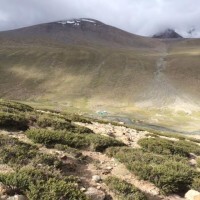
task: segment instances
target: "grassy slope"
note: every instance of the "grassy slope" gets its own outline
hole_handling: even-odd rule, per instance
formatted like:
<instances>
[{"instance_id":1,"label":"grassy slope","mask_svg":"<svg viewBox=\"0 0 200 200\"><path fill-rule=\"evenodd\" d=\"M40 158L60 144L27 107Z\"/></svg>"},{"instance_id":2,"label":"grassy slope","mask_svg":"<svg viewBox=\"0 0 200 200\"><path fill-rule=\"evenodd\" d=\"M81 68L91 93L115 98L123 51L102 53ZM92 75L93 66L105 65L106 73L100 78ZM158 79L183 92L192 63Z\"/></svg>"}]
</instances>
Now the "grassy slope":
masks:
<instances>
[{"instance_id":1,"label":"grassy slope","mask_svg":"<svg viewBox=\"0 0 200 200\"><path fill-rule=\"evenodd\" d=\"M22 99L50 99L62 101L62 100L86 97L87 98L97 98L117 101L123 97L123 101L127 101L131 102L140 91L148 82L152 77L156 56L147 56L150 54L133 50L114 49L103 47L91 47L67 46L63 48L45 47L33 46L29 47L23 46L16 46L13 48L0 49L0 56L1 61L0 65L1 75L0 84L4 87L0 87L0 91L3 97ZM135 85L138 81L139 85Z\"/></svg>"},{"instance_id":2,"label":"grassy slope","mask_svg":"<svg viewBox=\"0 0 200 200\"><path fill-rule=\"evenodd\" d=\"M124 113L151 123L156 123L173 128L180 127L184 123L186 126L181 130L198 130L200 127L195 125L200 121L198 112L194 113L196 110L200 93L199 88L199 58L200 49L198 46L199 40L187 40L163 42L131 35L124 32L119 32L115 29L109 28L105 30L109 33L104 39L101 29L96 36L95 33L81 32L79 29L74 36L72 30L65 32L62 30L57 33L49 33L49 28L47 35L41 33L44 27L40 27L34 34L35 27L30 29L23 29L23 31L1 33L0 38L1 43L0 52L0 91L1 97L6 98L30 101L48 102L58 102L64 105L71 105L78 107L82 110L88 109L92 110L107 109L115 113ZM158 111L156 107L162 107L153 100L154 108L150 109L146 109L136 107L135 102L148 100L152 98L159 99L165 90L165 86L161 92L154 92L155 87L152 87L154 81L157 62L164 54L166 48L168 52L165 58L167 62L166 68L164 72L168 80L176 92L175 96L169 93L166 97L170 102L175 100L172 110L176 109L177 104L181 105L184 109L188 110L192 109L194 114L190 116L182 112L174 113L167 110ZM67 40L72 37L71 43ZM118 37L114 37L115 34L119 34ZM178 96L178 103L175 102ZM30 32L34 33L30 36Z\"/></svg>"}]
</instances>

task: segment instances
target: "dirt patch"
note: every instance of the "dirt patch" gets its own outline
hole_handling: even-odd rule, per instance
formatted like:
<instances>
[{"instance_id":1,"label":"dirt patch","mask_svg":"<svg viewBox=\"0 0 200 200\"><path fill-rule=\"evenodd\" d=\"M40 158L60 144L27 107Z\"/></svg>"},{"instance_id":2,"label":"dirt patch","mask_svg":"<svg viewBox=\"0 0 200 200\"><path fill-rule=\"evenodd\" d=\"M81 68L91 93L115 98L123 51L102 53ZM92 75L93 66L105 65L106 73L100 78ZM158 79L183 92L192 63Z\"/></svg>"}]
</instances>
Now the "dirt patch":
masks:
<instances>
[{"instance_id":1,"label":"dirt patch","mask_svg":"<svg viewBox=\"0 0 200 200\"><path fill-rule=\"evenodd\" d=\"M75 124L89 128L95 132L95 133L107 136L109 136L122 141L129 146L134 147L132 148L137 148L139 147L137 143L139 139L144 138L146 134L150 133L146 131L138 131L134 129L129 128L122 126L115 126L109 123L107 124L103 124L96 122L91 123L93 124L87 124L78 122Z\"/></svg>"}]
</instances>

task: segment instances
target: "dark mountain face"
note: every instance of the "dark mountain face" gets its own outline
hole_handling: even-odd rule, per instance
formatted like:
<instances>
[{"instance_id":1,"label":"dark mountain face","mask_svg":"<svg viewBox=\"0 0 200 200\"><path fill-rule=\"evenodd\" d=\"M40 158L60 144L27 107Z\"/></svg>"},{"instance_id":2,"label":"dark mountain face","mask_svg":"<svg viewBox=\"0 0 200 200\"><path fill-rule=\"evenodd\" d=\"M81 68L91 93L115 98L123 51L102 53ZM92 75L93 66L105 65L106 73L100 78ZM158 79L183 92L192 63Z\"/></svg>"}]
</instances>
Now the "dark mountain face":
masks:
<instances>
[{"instance_id":1,"label":"dark mountain face","mask_svg":"<svg viewBox=\"0 0 200 200\"><path fill-rule=\"evenodd\" d=\"M114 27L107 25L99 21L92 19L84 18L79 19L65 20L37 25L33 26L10 31L0 32L0 43L2 43L10 41L18 43L33 44L56 45L54 44L65 45L96 45L114 47L118 47L149 48L155 48L155 39L147 38L132 34Z\"/></svg>"},{"instance_id":2,"label":"dark mountain face","mask_svg":"<svg viewBox=\"0 0 200 200\"><path fill-rule=\"evenodd\" d=\"M184 38L182 36L177 33L172 29L168 29L164 31L156 34L152 36L154 37L153 38L167 39L171 39L175 38L173 39Z\"/></svg>"}]
</instances>

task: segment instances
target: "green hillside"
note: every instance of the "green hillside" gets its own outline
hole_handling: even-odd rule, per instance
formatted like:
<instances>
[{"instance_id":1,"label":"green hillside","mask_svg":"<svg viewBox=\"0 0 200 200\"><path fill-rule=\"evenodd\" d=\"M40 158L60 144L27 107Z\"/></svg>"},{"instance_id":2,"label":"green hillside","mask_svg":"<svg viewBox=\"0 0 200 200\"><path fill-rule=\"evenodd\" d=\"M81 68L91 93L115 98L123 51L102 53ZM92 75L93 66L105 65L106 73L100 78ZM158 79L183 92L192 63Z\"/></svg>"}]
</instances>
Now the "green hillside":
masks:
<instances>
[{"instance_id":1,"label":"green hillside","mask_svg":"<svg viewBox=\"0 0 200 200\"><path fill-rule=\"evenodd\" d=\"M0 40L1 44L0 49L0 97L24 101L34 102L48 106L54 105L56 101L62 105L80 109L80 111L86 111L95 112L99 110L106 110L114 114L125 114L131 118L143 120L149 123L158 124L174 128L180 128L184 121L185 131L197 131L200 127L191 125L193 121L197 124L199 120L199 107L200 89L199 87L200 75L199 60L200 48L198 44L200 40L191 40L187 39L173 40L161 40L142 37L131 34L98 22L95 28L90 24L85 22L81 26L75 28L68 25L64 26L57 23L51 23L0 33Z\"/></svg>"}]
</instances>

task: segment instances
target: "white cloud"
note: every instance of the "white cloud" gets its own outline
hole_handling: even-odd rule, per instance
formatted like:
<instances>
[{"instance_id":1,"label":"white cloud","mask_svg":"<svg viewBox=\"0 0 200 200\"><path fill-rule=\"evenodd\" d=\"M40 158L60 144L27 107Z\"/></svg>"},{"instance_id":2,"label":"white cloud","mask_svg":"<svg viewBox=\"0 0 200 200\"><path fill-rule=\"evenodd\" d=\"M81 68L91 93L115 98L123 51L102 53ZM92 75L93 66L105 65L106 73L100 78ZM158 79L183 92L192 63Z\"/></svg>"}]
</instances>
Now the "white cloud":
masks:
<instances>
[{"instance_id":1,"label":"white cloud","mask_svg":"<svg viewBox=\"0 0 200 200\"><path fill-rule=\"evenodd\" d=\"M188 30L195 26L197 30L200 30L199 20L200 18L200 0L108 0L54 0L1 0L0 15L0 30L10 29L46 22L69 18L87 17L97 19L111 25L116 26L130 32L143 35L151 35L156 32L166 28L173 28L184 34Z\"/></svg>"}]
</instances>

